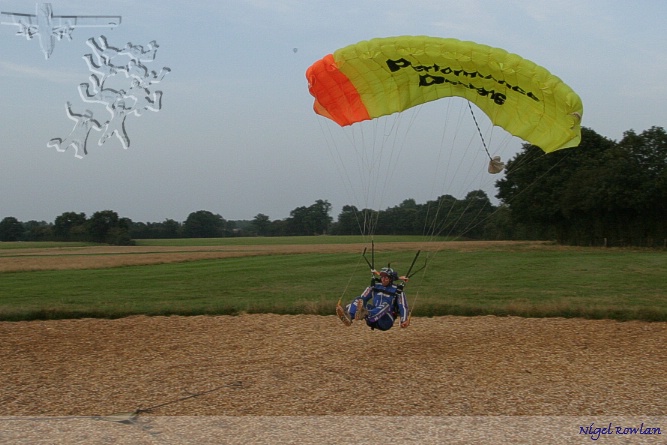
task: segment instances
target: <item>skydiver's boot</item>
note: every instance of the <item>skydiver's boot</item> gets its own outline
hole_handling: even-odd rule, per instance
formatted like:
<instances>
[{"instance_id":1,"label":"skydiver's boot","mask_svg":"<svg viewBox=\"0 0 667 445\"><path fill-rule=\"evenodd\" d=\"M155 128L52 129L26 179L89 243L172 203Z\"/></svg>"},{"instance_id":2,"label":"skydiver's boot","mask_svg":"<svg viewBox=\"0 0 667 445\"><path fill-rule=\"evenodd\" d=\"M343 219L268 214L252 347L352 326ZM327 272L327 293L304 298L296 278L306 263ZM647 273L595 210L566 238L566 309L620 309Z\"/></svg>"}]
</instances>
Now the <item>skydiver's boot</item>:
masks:
<instances>
[{"instance_id":1,"label":"skydiver's boot","mask_svg":"<svg viewBox=\"0 0 667 445\"><path fill-rule=\"evenodd\" d=\"M352 322L352 320L350 316L344 308L339 303L336 307L336 313L342 322L347 326L351 326Z\"/></svg>"},{"instance_id":2,"label":"skydiver's boot","mask_svg":"<svg viewBox=\"0 0 667 445\"><path fill-rule=\"evenodd\" d=\"M361 320L365 319L368 314L368 311L364 305L363 301L358 299L357 304L357 309L355 315L355 319Z\"/></svg>"}]
</instances>

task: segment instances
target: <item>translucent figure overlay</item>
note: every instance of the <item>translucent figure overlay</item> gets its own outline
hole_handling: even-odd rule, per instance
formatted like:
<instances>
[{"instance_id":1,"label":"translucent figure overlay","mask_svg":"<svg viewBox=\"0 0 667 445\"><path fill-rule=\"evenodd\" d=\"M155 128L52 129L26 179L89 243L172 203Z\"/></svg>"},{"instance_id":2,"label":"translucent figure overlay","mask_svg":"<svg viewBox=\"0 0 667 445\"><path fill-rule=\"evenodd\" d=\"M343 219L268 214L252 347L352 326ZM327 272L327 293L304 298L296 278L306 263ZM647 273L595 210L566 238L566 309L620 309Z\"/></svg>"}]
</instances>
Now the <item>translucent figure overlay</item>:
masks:
<instances>
[{"instance_id":1,"label":"translucent figure overlay","mask_svg":"<svg viewBox=\"0 0 667 445\"><path fill-rule=\"evenodd\" d=\"M61 40L66 37L72 41L72 33L75 28L86 27L108 27L112 29L121 24L121 16L53 16L51 3L36 3L36 14L30 14L7 12L0 12L0 24L9 25L15 25L19 27L17 35L26 37L28 41L37 36L43 53L46 59L50 57L54 49L56 39Z\"/></svg>"},{"instance_id":2,"label":"translucent figure overlay","mask_svg":"<svg viewBox=\"0 0 667 445\"><path fill-rule=\"evenodd\" d=\"M160 82L171 69L163 66L158 72L149 69L145 64L154 62L159 45L154 40L144 46L127 43L122 49L110 46L105 36L88 39L87 44L93 52L82 56L90 71L89 82L81 83L78 88L79 95L85 103L102 105L108 114L106 119L93 119L93 111L87 110L81 115L73 113L70 102L67 106L68 117L76 122L72 131L67 139L55 138L48 142L47 147L54 147L61 152L72 146L75 150L75 156L81 159L80 153L87 154L88 138L92 130L101 131L102 135L97 142L98 147L103 145L115 135L124 149L130 148L130 140L126 128L126 119L131 115L140 116L146 111L159 112L162 106L162 91L152 91L153 85Z\"/></svg>"},{"instance_id":3,"label":"translucent figure overlay","mask_svg":"<svg viewBox=\"0 0 667 445\"><path fill-rule=\"evenodd\" d=\"M85 110L84 114L77 114L72 111L71 103L67 101L66 110L68 117L74 121L75 125L69 135L66 139L55 138L47 143L47 147L53 147L60 152L65 152L70 146L74 148L75 157L82 158L82 154L87 154L86 144L91 130L95 130L99 131L101 128L100 123L93 119L93 112L89 110Z\"/></svg>"}]
</instances>

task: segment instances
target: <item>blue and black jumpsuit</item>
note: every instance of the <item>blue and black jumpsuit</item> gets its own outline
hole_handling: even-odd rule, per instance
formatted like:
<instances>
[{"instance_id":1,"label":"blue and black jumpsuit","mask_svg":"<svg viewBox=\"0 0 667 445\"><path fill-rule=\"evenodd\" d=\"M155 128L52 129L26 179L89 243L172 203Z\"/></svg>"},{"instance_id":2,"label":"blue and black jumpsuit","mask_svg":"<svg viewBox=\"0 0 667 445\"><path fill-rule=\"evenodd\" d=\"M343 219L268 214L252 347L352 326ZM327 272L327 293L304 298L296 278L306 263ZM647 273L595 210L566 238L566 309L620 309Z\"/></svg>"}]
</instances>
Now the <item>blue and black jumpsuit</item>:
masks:
<instances>
[{"instance_id":1,"label":"blue and black jumpsuit","mask_svg":"<svg viewBox=\"0 0 667 445\"><path fill-rule=\"evenodd\" d=\"M367 325L374 329L385 331L389 329L393 326L395 318L399 315L401 324L407 320L409 313L407 300L404 292L395 285L384 286L380 283L377 283L372 286L367 287L363 294L353 300L351 304L347 305L346 309L352 319L355 319L358 301L362 301L363 306L369 311L365 318Z\"/></svg>"}]
</instances>

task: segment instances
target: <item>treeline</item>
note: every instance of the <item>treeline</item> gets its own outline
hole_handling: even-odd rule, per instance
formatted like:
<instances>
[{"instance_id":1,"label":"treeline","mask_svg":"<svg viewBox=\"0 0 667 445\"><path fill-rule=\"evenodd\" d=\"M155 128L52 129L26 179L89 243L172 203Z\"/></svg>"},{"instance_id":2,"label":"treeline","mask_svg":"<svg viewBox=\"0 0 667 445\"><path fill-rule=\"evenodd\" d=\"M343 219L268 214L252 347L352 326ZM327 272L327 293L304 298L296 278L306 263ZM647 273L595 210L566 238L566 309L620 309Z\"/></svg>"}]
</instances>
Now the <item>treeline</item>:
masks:
<instances>
[{"instance_id":1,"label":"treeline","mask_svg":"<svg viewBox=\"0 0 667 445\"><path fill-rule=\"evenodd\" d=\"M293 236L330 234L335 235L352 235L364 233L407 235L422 234L461 236L476 238L498 237L497 232L489 230L493 223L487 219L497 210L483 191L470 192L463 201L447 195L419 206L413 199L407 199L398 206L381 211L365 209L359 210L353 206L345 206L335 222L330 215L331 205L327 200L317 200L314 204L297 208L291 211L289 217L281 220L272 220L266 215L260 213L251 220L231 221L225 220L221 215L202 210L191 213L183 223L170 219L161 222L135 222L128 218L120 217L115 211L107 210L96 212L89 218L84 213L66 212L56 218L53 223L33 221L21 222L13 217L5 217L0 223L0 241L72 241L105 243L115 245L132 245L136 239L202 238L256 236Z\"/></svg>"},{"instance_id":2,"label":"treeline","mask_svg":"<svg viewBox=\"0 0 667 445\"><path fill-rule=\"evenodd\" d=\"M84 213L66 212L57 217L53 223L31 221L22 223L13 217L5 217L0 223L0 241L47 241L92 242L116 245L133 245L135 239L150 238L186 238L239 236L234 223L225 221L220 215L215 215L208 211L200 211L191 213L183 224L170 218L160 223L152 223L134 222L128 218L119 216L115 211L109 210L95 212L89 219Z\"/></svg>"},{"instance_id":3,"label":"treeline","mask_svg":"<svg viewBox=\"0 0 667 445\"><path fill-rule=\"evenodd\" d=\"M510 210L509 214L513 237L527 239L552 239L562 244L587 245L666 247L667 239L667 135L663 127L653 127L639 134L631 130L626 132L621 140L616 142L603 137L588 128L582 128L582 139L580 147L558 151L545 156L537 147L526 145L520 153L508 163L505 177L497 182L498 197Z\"/></svg>"},{"instance_id":4,"label":"treeline","mask_svg":"<svg viewBox=\"0 0 667 445\"><path fill-rule=\"evenodd\" d=\"M232 237L243 236L276 236L377 234L443 236L471 239L545 239L573 245L640 246L666 246L667 240L667 135L662 127L653 127L639 134L629 130L618 143L603 137L588 128L582 129L582 142L578 148L562 150L546 155L537 147L526 143L517 155L507 162L505 176L496 183L500 205L494 205L483 190L470 191L463 200L446 194L420 205L413 199L407 199L398 205L383 210L359 209L351 205L344 206L336 221L331 216L331 205L326 199L292 210L288 218L272 221L268 215L259 213L250 221L227 221L220 215L204 210L191 213L183 223L170 219L161 222L135 222L110 210L96 212L89 218L83 213L65 212L52 223L34 221L22 222L11 216L0 220L0 241L84 241L123 245L133 244L135 239Z\"/></svg>"}]
</instances>

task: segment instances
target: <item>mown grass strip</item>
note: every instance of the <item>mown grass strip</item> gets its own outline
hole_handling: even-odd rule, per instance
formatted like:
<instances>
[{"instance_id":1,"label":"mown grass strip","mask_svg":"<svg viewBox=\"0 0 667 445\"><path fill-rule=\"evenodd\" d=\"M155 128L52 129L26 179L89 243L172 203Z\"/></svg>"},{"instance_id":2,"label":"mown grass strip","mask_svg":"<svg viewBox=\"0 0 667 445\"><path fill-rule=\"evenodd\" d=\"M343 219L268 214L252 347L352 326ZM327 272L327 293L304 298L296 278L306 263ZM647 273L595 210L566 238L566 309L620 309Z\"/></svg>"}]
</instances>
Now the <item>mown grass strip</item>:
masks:
<instances>
[{"instance_id":1,"label":"mown grass strip","mask_svg":"<svg viewBox=\"0 0 667 445\"><path fill-rule=\"evenodd\" d=\"M358 254L293 254L249 257L101 269L0 273L0 320L25 320L90 317L114 318L137 314L158 315L238 314L242 312L301 313L331 315L338 297L348 302L368 284L368 267ZM426 269L415 276L406 289L415 316L460 315L515 315L527 317L575 317L632 320L667 321L667 257L664 252L593 249L479 249L470 251L450 250L423 253L418 264L429 257ZM378 267L389 260L402 273L409 265L415 252L391 252L378 259Z\"/></svg>"}]
</instances>

